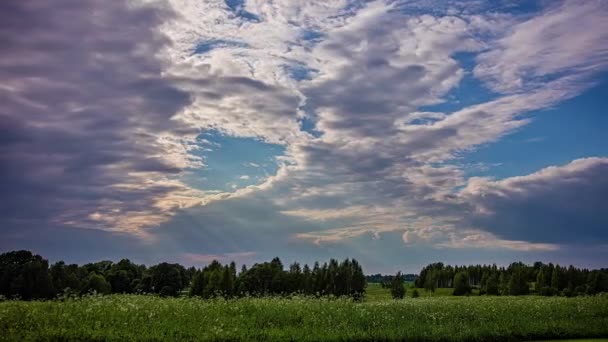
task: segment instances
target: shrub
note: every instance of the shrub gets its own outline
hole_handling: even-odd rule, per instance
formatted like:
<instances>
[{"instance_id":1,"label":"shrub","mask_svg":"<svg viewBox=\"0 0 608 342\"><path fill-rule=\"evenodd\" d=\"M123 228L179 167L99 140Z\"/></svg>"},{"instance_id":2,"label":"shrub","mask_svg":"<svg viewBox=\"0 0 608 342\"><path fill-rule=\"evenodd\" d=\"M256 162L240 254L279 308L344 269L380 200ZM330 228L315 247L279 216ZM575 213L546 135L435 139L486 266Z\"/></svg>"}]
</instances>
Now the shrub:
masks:
<instances>
[{"instance_id":1,"label":"shrub","mask_svg":"<svg viewBox=\"0 0 608 342\"><path fill-rule=\"evenodd\" d=\"M173 287L169 286L163 286L160 291L159 293L161 297L177 296L175 295L177 294Z\"/></svg>"},{"instance_id":2,"label":"shrub","mask_svg":"<svg viewBox=\"0 0 608 342\"><path fill-rule=\"evenodd\" d=\"M92 272L89 276L86 284L81 293L85 293L94 292L100 294L109 294L111 291L111 286L109 282L107 282L105 278L101 275Z\"/></svg>"}]
</instances>

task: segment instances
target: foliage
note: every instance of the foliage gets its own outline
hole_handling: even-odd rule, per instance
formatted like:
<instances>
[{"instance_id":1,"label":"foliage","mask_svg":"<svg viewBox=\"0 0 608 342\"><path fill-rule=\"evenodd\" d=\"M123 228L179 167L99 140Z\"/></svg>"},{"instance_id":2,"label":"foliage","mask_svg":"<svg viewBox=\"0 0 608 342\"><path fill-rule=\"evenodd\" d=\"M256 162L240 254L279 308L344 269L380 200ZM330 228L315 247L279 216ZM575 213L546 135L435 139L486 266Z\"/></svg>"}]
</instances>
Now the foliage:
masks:
<instances>
[{"instance_id":1,"label":"foliage","mask_svg":"<svg viewBox=\"0 0 608 342\"><path fill-rule=\"evenodd\" d=\"M492 272L488 278L486 283L485 286L485 294L490 295L499 295L499 277L497 272Z\"/></svg>"},{"instance_id":2,"label":"foliage","mask_svg":"<svg viewBox=\"0 0 608 342\"><path fill-rule=\"evenodd\" d=\"M529 293L529 288L528 283L524 275L524 269L517 267L511 274L508 284L508 289L509 295L525 295Z\"/></svg>"},{"instance_id":3,"label":"foliage","mask_svg":"<svg viewBox=\"0 0 608 342\"><path fill-rule=\"evenodd\" d=\"M383 287L391 288L394 276L375 275L366 277L359 263L353 259L346 259L341 262L332 259L322 264L316 263L311 267L293 262L286 270L279 258L253 265L249 270L244 266L238 274L235 262L223 265L216 261L199 270L193 267L187 269L178 264L163 263L149 267L138 265L125 258L117 262L105 260L80 266L59 261L49 267L48 261L26 250L0 254L0 294L3 298L44 299L69 296L95 291L99 293L112 293L161 294L165 296L177 296L188 287L191 295L206 298L222 297L227 299L236 297L273 295L288 296L294 295L350 297L360 300L365 296L367 283L366 278L379 280ZM464 274L469 286L475 293L491 295L524 295L529 293L531 286L535 294L546 296L560 295L568 297L608 292L608 269L588 270L537 262L532 265L514 263L505 268L493 265L452 266L441 263L433 263L423 268L418 277L410 274L405 276L414 282L416 287L426 289L425 295L432 295L444 289L453 289L450 293L460 294L461 290L454 288L457 273Z\"/></svg>"},{"instance_id":4,"label":"foliage","mask_svg":"<svg viewBox=\"0 0 608 342\"><path fill-rule=\"evenodd\" d=\"M165 288L164 296L170 295L173 296L177 295L179 290L183 289L187 284L185 278L185 273L186 271L184 267L178 264L171 264L164 262L150 268L151 284L152 292L159 293ZM171 292L167 292L170 288Z\"/></svg>"},{"instance_id":5,"label":"foliage","mask_svg":"<svg viewBox=\"0 0 608 342\"><path fill-rule=\"evenodd\" d=\"M402 275L399 271L392 280L391 285L391 294L394 299L401 299L405 296L406 290L404 286L404 280Z\"/></svg>"},{"instance_id":6,"label":"foliage","mask_svg":"<svg viewBox=\"0 0 608 342\"><path fill-rule=\"evenodd\" d=\"M15 251L0 255L0 294L10 298L16 297L27 300L32 299L47 298L52 295L54 291L51 277L48 271L48 262L38 255L34 255L28 251Z\"/></svg>"},{"instance_id":7,"label":"foliage","mask_svg":"<svg viewBox=\"0 0 608 342\"><path fill-rule=\"evenodd\" d=\"M481 294L496 295L525 295L529 293L532 283L535 294L546 296L558 295L569 296L595 294L608 291L608 269L589 270L576 268L572 266L564 267L550 263L536 262L530 266L519 262L511 264L507 267L499 267L495 265L481 265L459 266L444 265L443 263L432 263L422 269L415 283L417 288L423 287L431 292L435 288L454 288L453 279L457 273L462 272L466 274L471 288L479 288Z\"/></svg>"},{"instance_id":8,"label":"foliage","mask_svg":"<svg viewBox=\"0 0 608 342\"><path fill-rule=\"evenodd\" d=\"M390 287L390 284L394 276L392 275L383 275L379 273L377 274L367 275L365 280L369 283L379 283L385 285L389 285ZM405 284L406 283L411 283L415 282L419 275L415 274L404 274L403 276Z\"/></svg>"},{"instance_id":9,"label":"foliage","mask_svg":"<svg viewBox=\"0 0 608 342\"><path fill-rule=\"evenodd\" d=\"M395 341L506 341L567 338L600 337L608 335L608 296L566 298L530 296L510 297L423 297L415 300L367 302L359 302L348 299L340 299L296 297L289 299L279 297L200 300L186 297L182 298L128 295L90 296L62 301L0 301L0 329L3 340L26 341L30 340L94 341L227 340L252 341L318 341L322 340Z\"/></svg>"},{"instance_id":10,"label":"foliage","mask_svg":"<svg viewBox=\"0 0 608 342\"><path fill-rule=\"evenodd\" d=\"M468 295L471 294L471 289L467 275L465 272L458 272L454 277L454 288L453 295L458 296Z\"/></svg>"},{"instance_id":11,"label":"foliage","mask_svg":"<svg viewBox=\"0 0 608 342\"><path fill-rule=\"evenodd\" d=\"M547 282L545 274L544 269L540 269L537 273L537 275L535 285L535 290L537 293L541 293L546 286L547 288Z\"/></svg>"},{"instance_id":12,"label":"foliage","mask_svg":"<svg viewBox=\"0 0 608 342\"><path fill-rule=\"evenodd\" d=\"M111 291L111 286L109 282L107 282L105 278L101 275L94 272L91 272L85 285L82 290L83 293L90 293L109 294Z\"/></svg>"},{"instance_id":13,"label":"foliage","mask_svg":"<svg viewBox=\"0 0 608 342\"><path fill-rule=\"evenodd\" d=\"M424 286L425 290L429 291L432 293L434 293L441 279L440 278L441 274L434 270L433 270L423 278L424 279Z\"/></svg>"},{"instance_id":14,"label":"foliage","mask_svg":"<svg viewBox=\"0 0 608 342\"><path fill-rule=\"evenodd\" d=\"M269 262L254 264L250 269L242 271L234 281L236 294L240 296L247 295L255 296L300 294L320 296L348 296L357 299L362 298L365 292L366 282L362 268L355 259L346 259L339 264L334 258L321 266L316 262L311 270L307 264L302 269L298 263L290 265L289 270L285 271L280 259L276 258ZM209 272L203 269L202 273ZM204 284L204 288L209 285Z\"/></svg>"}]
</instances>

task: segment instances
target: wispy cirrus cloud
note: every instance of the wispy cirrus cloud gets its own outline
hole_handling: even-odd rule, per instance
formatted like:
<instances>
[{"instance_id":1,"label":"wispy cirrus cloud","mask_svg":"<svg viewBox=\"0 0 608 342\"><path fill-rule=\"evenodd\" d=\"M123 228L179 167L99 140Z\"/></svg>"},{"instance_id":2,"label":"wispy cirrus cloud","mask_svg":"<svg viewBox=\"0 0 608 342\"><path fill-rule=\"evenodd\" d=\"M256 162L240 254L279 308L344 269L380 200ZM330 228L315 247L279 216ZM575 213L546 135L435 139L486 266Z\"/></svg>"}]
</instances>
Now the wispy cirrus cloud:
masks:
<instances>
[{"instance_id":1,"label":"wispy cirrus cloud","mask_svg":"<svg viewBox=\"0 0 608 342\"><path fill-rule=\"evenodd\" d=\"M492 43L489 49L478 56L474 74L495 90L504 93L514 93L545 87L547 82L554 79L572 82L589 82L591 76L608 69L608 37L605 33L608 10L605 3L598 1L564 1L553 4L539 15L511 27L505 35Z\"/></svg>"}]
</instances>

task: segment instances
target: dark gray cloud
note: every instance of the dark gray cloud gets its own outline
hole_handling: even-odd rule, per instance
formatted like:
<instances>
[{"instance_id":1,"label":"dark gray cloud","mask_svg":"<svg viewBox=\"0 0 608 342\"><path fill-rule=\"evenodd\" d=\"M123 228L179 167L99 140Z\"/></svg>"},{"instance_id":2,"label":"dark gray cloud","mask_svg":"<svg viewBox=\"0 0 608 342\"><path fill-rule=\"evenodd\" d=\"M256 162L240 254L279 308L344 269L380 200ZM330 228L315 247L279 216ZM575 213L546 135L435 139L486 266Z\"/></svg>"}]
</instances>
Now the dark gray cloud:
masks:
<instances>
[{"instance_id":1,"label":"dark gray cloud","mask_svg":"<svg viewBox=\"0 0 608 342\"><path fill-rule=\"evenodd\" d=\"M590 158L576 160L565 166L547 168L531 175L511 178L499 181L473 180L464 192L464 197L472 206L468 217L470 225L486 230L506 239L564 244L579 243L605 244L608 240L608 162L607 158Z\"/></svg>"},{"instance_id":2,"label":"dark gray cloud","mask_svg":"<svg viewBox=\"0 0 608 342\"><path fill-rule=\"evenodd\" d=\"M158 135L171 133L188 134L192 131L169 119L190 102L190 95L172 86L172 81L162 78L163 63L157 56L169 42L158 30L159 25L173 16L169 9L157 6L136 6L127 1L92 1L62 0L50 2L9 0L0 2L0 83L0 223L3 227L33 225L43 228L53 222L79 225L96 224L90 218L93 213L116 207L122 213L148 211L157 198L174 190L172 186L159 185L139 186L134 173L173 174L180 171L179 166L162 159L163 148L158 141ZM118 184L135 186L118 188Z\"/></svg>"}]
</instances>

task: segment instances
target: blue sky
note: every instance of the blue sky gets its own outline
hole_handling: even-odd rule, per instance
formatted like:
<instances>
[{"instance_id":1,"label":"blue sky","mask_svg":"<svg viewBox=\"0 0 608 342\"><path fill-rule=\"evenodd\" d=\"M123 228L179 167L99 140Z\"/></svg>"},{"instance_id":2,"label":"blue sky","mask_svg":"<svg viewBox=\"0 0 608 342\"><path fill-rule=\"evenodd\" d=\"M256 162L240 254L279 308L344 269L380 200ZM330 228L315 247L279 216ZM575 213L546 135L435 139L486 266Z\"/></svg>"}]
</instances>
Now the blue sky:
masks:
<instances>
[{"instance_id":1,"label":"blue sky","mask_svg":"<svg viewBox=\"0 0 608 342\"><path fill-rule=\"evenodd\" d=\"M182 179L188 185L198 189L225 192L232 191L252 185L260 184L267 178L277 172L278 166L277 157L284 155L284 149L282 145L266 143L254 138L242 138L226 136L216 131L209 131L200 134L197 141L201 148L191 154L204 159L204 167L195 167L191 169L188 175L184 175Z\"/></svg>"},{"instance_id":2,"label":"blue sky","mask_svg":"<svg viewBox=\"0 0 608 342\"><path fill-rule=\"evenodd\" d=\"M199 267L215 259L249 264L279 256L286 262L356 257L368 272L416 272L428 262L506 264L517 260L567 263L588 267L604 267L608 256L608 142L605 132L608 127L608 5L601 1L416 1L384 0L274 1L175 0L98 3L60 0L51 4L20 2L0 3L0 36L4 42L0 69L0 251L27 248L53 259L80 262L127 257L146 264L169 260Z\"/></svg>"},{"instance_id":3,"label":"blue sky","mask_svg":"<svg viewBox=\"0 0 608 342\"><path fill-rule=\"evenodd\" d=\"M532 173L537 170L548 166L565 164L572 160L592 156L608 156L608 140L605 136L608 125L608 118L605 114L607 109L606 99L608 95L608 82L603 82L600 77L599 84L584 92L575 98L567 100L555 107L529 113L533 121L520 130L495 143L489 144L465 156L465 161L474 164L478 163L501 164L491 169L478 175L488 175L498 178L503 178Z\"/></svg>"}]
</instances>

